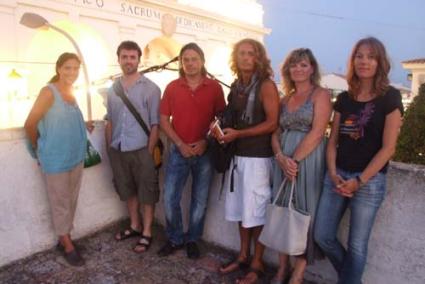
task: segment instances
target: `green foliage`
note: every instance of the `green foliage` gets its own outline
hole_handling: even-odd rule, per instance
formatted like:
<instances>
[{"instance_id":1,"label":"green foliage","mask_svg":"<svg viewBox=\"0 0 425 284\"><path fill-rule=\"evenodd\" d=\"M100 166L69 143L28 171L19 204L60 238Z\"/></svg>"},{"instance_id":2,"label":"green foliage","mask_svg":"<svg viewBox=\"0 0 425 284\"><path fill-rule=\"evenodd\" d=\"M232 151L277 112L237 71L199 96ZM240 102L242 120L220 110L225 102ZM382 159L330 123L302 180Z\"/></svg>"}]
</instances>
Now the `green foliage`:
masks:
<instances>
[{"instance_id":1,"label":"green foliage","mask_svg":"<svg viewBox=\"0 0 425 284\"><path fill-rule=\"evenodd\" d=\"M405 113L401 130L398 140L396 152L394 158L394 160L406 163L420 164L425 165L425 84L422 84L419 89L419 93L415 98Z\"/></svg>"}]
</instances>

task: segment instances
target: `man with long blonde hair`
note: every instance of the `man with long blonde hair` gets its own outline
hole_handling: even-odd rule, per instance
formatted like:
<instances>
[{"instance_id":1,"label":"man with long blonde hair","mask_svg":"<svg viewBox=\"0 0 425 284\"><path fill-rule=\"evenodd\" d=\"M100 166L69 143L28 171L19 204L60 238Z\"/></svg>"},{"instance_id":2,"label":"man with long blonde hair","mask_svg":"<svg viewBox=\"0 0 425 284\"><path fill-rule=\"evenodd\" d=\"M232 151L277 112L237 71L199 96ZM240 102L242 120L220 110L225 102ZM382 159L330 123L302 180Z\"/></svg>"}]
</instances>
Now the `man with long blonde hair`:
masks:
<instances>
[{"instance_id":1,"label":"man with long blonde hair","mask_svg":"<svg viewBox=\"0 0 425 284\"><path fill-rule=\"evenodd\" d=\"M254 283L263 275L264 269L262 258L265 247L257 241L265 222L265 209L271 198L270 176L272 171L272 161L273 153L271 147L271 134L277 128L279 99L276 86L272 79L273 73L263 45L254 39L244 39L236 43L232 52L230 65L233 72L237 77L231 88L231 92L228 99L231 108L235 115L235 120L232 127L223 129L224 135L217 138L223 143L235 142L235 156L230 166L231 173L227 175L224 187L226 191L225 218L229 221L238 222L241 244L239 255L236 259L221 267L219 272L226 274L250 266L249 272L238 283ZM252 260L249 264L251 239L254 241L254 255Z\"/></svg>"}]
</instances>

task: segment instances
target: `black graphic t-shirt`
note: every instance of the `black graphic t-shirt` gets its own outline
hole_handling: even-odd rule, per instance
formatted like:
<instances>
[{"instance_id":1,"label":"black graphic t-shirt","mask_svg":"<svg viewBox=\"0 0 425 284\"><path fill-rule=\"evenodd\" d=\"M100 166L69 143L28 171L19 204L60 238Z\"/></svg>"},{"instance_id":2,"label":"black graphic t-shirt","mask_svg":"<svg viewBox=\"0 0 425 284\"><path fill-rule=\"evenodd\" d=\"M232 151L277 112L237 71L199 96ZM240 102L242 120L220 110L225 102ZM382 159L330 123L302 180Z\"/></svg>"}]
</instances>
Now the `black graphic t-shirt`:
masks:
<instances>
[{"instance_id":1,"label":"black graphic t-shirt","mask_svg":"<svg viewBox=\"0 0 425 284\"><path fill-rule=\"evenodd\" d=\"M341 114L339 130L336 164L337 167L350 172L362 172L382 146L382 141L386 115L398 108L403 115L403 108L400 91L390 86L388 90L384 95L379 96L368 102L360 102L356 101L345 91L338 96L333 109ZM380 171L386 173L388 162Z\"/></svg>"}]
</instances>

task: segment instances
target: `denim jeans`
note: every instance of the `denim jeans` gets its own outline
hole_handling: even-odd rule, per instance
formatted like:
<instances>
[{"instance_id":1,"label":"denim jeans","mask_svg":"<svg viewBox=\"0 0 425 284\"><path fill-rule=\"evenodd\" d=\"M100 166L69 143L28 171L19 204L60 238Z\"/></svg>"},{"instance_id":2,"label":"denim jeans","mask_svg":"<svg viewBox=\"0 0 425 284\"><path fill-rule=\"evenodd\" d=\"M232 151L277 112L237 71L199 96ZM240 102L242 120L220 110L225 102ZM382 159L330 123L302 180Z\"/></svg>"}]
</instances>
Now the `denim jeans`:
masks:
<instances>
[{"instance_id":1,"label":"denim jeans","mask_svg":"<svg viewBox=\"0 0 425 284\"><path fill-rule=\"evenodd\" d=\"M200 238L203 232L204 220L207 205L209 190L213 174L213 170L208 150L201 156L187 158L183 157L176 146L171 145L166 171L164 189L164 203L166 219L166 232L170 242L175 245L179 245L185 242L196 241ZM188 231L185 238L183 231L182 215L180 204L183 190L190 172L192 175L192 187L190 209L190 218Z\"/></svg>"},{"instance_id":2,"label":"denim jeans","mask_svg":"<svg viewBox=\"0 0 425 284\"><path fill-rule=\"evenodd\" d=\"M384 198L386 189L386 175L382 173L378 173L356 192L352 198L343 197L334 191L335 186L327 173L325 174L324 187L320 200L316 215L316 219L314 235L316 241L329 259L339 275L339 284L356 284L361 283L361 279L366 263L369 237L374 223L377 212ZM340 222L348 206L350 209L349 232L347 249L344 248L337 238L337 233ZM337 172L342 178L347 179L353 178L361 173L353 172L349 172L338 169Z\"/></svg>"}]
</instances>

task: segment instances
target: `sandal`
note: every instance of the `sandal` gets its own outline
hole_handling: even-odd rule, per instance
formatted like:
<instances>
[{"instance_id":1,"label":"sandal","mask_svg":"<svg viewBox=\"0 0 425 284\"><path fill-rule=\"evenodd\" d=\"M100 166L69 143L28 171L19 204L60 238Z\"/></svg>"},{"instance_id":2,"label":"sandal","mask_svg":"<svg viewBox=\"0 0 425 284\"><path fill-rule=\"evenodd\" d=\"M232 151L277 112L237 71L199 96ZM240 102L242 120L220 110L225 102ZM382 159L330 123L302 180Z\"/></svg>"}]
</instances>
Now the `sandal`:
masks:
<instances>
[{"instance_id":1,"label":"sandal","mask_svg":"<svg viewBox=\"0 0 425 284\"><path fill-rule=\"evenodd\" d=\"M149 248L152 242L152 237L150 237L142 235L137 244L133 249L133 251L137 253L141 253L146 252Z\"/></svg>"},{"instance_id":2,"label":"sandal","mask_svg":"<svg viewBox=\"0 0 425 284\"><path fill-rule=\"evenodd\" d=\"M240 270L245 270L249 268L250 264L248 259L244 261L240 261L240 260L236 258L237 259L233 259L228 262L227 262L220 266L219 272L222 274L226 274L234 272ZM224 272L221 270L226 270L230 265L234 265L235 267L235 268L228 271Z\"/></svg>"},{"instance_id":3,"label":"sandal","mask_svg":"<svg viewBox=\"0 0 425 284\"><path fill-rule=\"evenodd\" d=\"M121 231L115 236L115 240L117 241L121 241L129 238L136 237L140 236L141 234L141 233L137 231L130 227L129 227L126 229Z\"/></svg>"},{"instance_id":4,"label":"sandal","mask_svg":"<svg viewBox=\"0 0 425 284\"><path fill-rule=\"evenodd\" d=\"M59 240L55 247L55 249L61 253L64 253L65 252L65 248L64 247L60 242ZM74 243L74 245L73 243L75 249L76 249L80 252L81 252L85 251L85 247L82 245L78 245Z\"/></svg>"},{"instance_id":5,"label":"sandal","mask_svg":"<svg viewBox=\"0 0 425 284\"><path fill-rule=\"evenodd\" d=\"M259 269L254 268L250 267L246 275L243 278L237 279L236 283L241 283L241 281L246 280L248 280L249 277L247 276L252 273L256 276L254 277L256 277L254 281L250 281L249 283L257 283L260 279L264 278L265 275L263 271Z\"/></svg>"}]
</instances>

